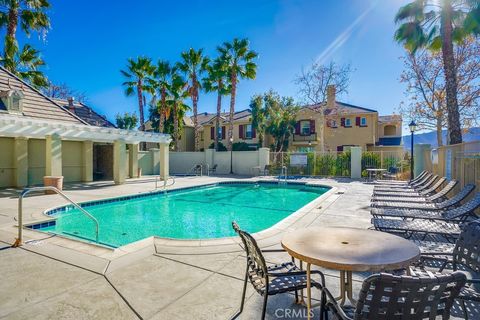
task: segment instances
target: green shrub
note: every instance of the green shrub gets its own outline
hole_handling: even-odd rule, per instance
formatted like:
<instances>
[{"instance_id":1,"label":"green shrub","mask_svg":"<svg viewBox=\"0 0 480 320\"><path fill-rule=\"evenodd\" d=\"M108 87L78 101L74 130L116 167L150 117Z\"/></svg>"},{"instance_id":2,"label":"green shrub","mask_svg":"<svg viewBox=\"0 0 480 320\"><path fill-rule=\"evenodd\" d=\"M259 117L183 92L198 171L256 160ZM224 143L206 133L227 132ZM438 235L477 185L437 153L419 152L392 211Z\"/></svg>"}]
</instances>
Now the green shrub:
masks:
<instances>
[{"instance_id":1,"label":"green shrub","mask_svg":"<svg viewBox=\"0 0 480 320\"><path fill-rule=\"evenodd\" d=\"M218 142L218 151L227 151L227 149L223 144L222 142ZM214 142L212 142L209 147L209 149L214 149Z\"/></svg>"},{"instance_id":2,"label":"green shrub","mask_svg":"<svg viewBox=\"0 0 480 320\"><path fill-rule=\"evenodd\" d=\"M234 151L252 151L252 150L247 143L243 142L235 142L234 144L233 142L232 149Z\"/></svg>"}]
</instances>

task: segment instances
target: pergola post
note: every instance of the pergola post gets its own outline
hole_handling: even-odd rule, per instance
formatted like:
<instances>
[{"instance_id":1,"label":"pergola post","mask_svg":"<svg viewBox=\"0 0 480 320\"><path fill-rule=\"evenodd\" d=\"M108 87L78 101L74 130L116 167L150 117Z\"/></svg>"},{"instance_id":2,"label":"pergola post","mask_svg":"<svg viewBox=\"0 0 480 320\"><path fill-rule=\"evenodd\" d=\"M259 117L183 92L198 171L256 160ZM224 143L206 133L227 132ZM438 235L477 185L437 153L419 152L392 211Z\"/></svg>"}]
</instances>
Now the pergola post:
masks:
<instances>
[{"instance_id":1,"label":"pergola post","mask_svg":"<svg viewBox=\"0 0 480 320\"><path fill-rule=\"evenodd\" d=\"M51 135L46 135L46 165L45 170L46 176L55 176L57 177L62 176L62 142L60 136L56 134Z\"/></svg>"},{"instance_id":2,"label":"pergola post","mask_svg":"<svg viewBox=\"0 0 480 320\"><path fill-rule=\"evenodd\" d=\"M127 163L126 154L126 144L124 140L119 139L114 141L113 156L113 168L114 184L124 184L126 179L126 167Z\"/></svg>"},{"instance_id":3,"label":"pergola post","mask_svg":"<svg viewBox=\"0 0 480 320\"><path fill-rule=\"evenodd\" d=\"M139 143L135 143L133 144L129 144L129 176L132 178L137 178L139 177L138 164L138 157Z\"/></svg>"},{"instance_id":4,"label":"pergola post","mask_svg":"<svg viewBox=\"0 0 480 320\"><path fill-rule=\"evenodd\" d=\"M15 137L14 149L13 162L15 168L14 179L14 185L17 187L24 187L28 185L28 139L24 137Z\"/></svg>"},{"instance_id":5,"label":"pergola post","mask_svg":"<svg viewBox=\"0 0 480 320\"><path fill-rule=\"evenodd\" d=\"M93 181L93 142L91 141L83 141L82 148L82 181L85 182L89 182Z\"/></svg>"},{"instance_id":6,"label":"pergola post","mask_svg":"<svg viewBox=\"0 0 480 320\"><path fill-rule=\"evenodd\" d=\"M164 180L168 179L169 175L169 142L165 143L161 142L163 143L160 143L160 177Z\"/></svg>"}]
</instances>

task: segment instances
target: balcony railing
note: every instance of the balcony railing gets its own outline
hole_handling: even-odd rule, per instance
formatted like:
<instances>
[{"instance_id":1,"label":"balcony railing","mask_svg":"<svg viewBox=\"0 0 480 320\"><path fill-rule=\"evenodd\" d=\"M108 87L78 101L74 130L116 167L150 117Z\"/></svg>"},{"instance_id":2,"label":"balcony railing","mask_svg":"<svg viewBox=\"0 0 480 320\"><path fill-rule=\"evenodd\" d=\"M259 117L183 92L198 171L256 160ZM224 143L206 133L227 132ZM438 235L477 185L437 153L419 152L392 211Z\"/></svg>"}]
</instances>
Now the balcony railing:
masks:
<instances>
[{"instance_id":1,"label":"balcony railing","mask_svg":"<svg viewBox=\"0 0 480 320\"><path fill-rule=\"evenodd\" d=\"M317 140L317 135L316 133L312 133L308 135L294 134L293 139L293 141L297 142L306 141L308 142L309 141L313 142Z\"/></svg>"}]
</instances>

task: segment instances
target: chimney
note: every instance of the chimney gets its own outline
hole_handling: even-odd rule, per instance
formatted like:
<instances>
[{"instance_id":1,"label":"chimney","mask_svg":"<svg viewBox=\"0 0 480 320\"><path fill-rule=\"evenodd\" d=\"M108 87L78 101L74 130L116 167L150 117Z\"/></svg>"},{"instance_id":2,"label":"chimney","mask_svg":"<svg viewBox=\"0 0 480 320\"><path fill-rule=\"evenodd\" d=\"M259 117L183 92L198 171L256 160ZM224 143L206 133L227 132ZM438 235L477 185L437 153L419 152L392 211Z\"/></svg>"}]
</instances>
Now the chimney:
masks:
<instances>
[{"instance_id":1,"label":"chimney","mask_svg":"<svg viewBox=\"0 0 480 320\"><path fill-rule=\"evenodd\" d=\"M68 100L68 108L70 112L75 113L74 98L75 97L70 97L66 100Z\"/></svg>"},{"instance_id":2,"label":"chimney","mask_svg":"<svg viewBox=\"0 0 480 320\"><path fill-rule=\"evenodd\" d=\"M336 89L335 85L328 85L327 90L327 109L333 110L335 108L336 94Z\"/></svg>"}]
</instances>

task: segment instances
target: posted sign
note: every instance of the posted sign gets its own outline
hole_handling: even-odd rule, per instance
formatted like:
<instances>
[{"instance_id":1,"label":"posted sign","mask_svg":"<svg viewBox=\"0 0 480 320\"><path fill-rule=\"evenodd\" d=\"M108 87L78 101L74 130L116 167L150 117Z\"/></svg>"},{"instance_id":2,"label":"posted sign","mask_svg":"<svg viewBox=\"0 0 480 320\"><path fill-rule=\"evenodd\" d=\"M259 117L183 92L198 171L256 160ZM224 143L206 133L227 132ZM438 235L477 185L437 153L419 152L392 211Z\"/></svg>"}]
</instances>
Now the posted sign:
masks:
<instances>
[{"instance_id":1,"label":"posted sign","mask_svg":"<svg viewBox=\"0 0 480 320\"><path fill-rule=\"evenodd\" d=\"M304 166L308 164L307 154L291 154L290 157L290 165L293 166Z\"/></svg>"}]
</instances>

